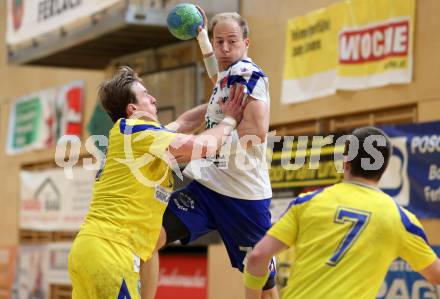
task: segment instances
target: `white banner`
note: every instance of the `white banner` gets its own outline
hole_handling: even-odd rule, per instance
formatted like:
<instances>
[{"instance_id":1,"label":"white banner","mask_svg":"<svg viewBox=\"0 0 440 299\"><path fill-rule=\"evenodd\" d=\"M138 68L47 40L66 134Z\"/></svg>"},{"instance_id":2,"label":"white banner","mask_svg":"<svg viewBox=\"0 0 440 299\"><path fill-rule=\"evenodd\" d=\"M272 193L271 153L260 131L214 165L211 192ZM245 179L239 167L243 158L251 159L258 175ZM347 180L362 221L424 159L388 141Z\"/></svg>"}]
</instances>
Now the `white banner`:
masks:
<instances>
[{"instance_id":1,"label":"white banner","mask_svg":"<svg viewBox=\"0 0 440 299\"><path fill-rule=\"evenodd\" d=\"M23 245L19 247L18 262L14 292L14 298L25 298L40 299L49 298L50 285L60 284L65 285L71 284L68 272L68 256L72 243L70 242L58 242L53 243L34 245Z\"/></svg>"},{"instance_id":2,"label":"white banner","mask_svg":"<svg viewBox=\"0 0 440 299\"><path fill-rule=\"evenodd\" d=\"M21 43L40 36L51 31L58 29L84 17L90 16L95 13L111 6L122 0L7 0L7 43L11 45Z\"/></svg>"},{"instance_id":3,"label":"white banner","mask_svg":"<svg viewBox=\"0 0 440 299\"><path fill-rule=\"evenodd\" d=\"M46 245L26 245L19 247L18 262L15 287L14 288L14 298L31 298L40 299L49 298L49 287L46 279L47 273L48 257Z\"/></svg>"},{"instance_id":4,"label":"white banner","mask_svg":"<svg viewBox=\"0 0 440 299\"><path fill-rule=\"evenodd\" d=\"M87 212L92 195L92 190L96 172L77 167L73 169L73 179L69 179L65 176L63 168L38 171L23 171L20 173L21 185L21 195L19 225L20 229L28 229L46 231L75 231L79 229Z\"/></svg>"}]
</instances>

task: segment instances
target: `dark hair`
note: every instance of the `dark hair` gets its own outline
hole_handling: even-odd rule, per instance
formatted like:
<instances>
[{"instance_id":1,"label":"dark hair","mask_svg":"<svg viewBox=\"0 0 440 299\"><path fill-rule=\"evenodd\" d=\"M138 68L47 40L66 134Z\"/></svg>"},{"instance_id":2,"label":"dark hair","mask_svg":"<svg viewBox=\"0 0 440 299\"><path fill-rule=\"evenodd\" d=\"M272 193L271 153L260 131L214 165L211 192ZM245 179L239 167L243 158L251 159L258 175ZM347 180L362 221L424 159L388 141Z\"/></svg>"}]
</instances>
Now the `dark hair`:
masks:
<instances>
[{"instance_id":1,"label":"dark hair","mask_svg":"<svg viewBox=\"0 0 440 299\"><path fill-rule=\"evenodd\" d=\"M135 72L129 66L124 66L119 68L118 72L112 78L101 83L98 92L98 98L102 106L114 123L121 118L127 118L126 109L128 104L133 103L137 103L136 95L134 93L131 88L133 83L137 82L141 82L141 80Z\"/></svg>"},{"instance_id":2,"label":"dark hair","mask_svg":"<svg viewBox=\"0 0 440 299\"><path fill-rule=\"evenodd\" d=\"M351 174L355 176L378 181L382 176L388 165L390 157L392 153L392 145L388 136L381 130L375 127L363 127L354 130L345 143L344 156L351 156L349 150L353 148L358 147L357 155L353 157L347 157L350 159L347 161L351 166ZM378 163L375 167L371 167L371 165Z\"/></svg>"},{"instance_id":3,"label":"dark hair","mask_svg":"<svg viewBox=\"0 0 440 299\"><path fill-rule=\"evenodd\" d=\"M249 28L246 20L236 12L228 12L224 13L215 14L211 21L211 25L210 28L213 35L214 28L217 24L218 22L226 20L233 20L241 27L243 35L243 39L247 38L249 34Z\"/></svg>"}]
</instances>

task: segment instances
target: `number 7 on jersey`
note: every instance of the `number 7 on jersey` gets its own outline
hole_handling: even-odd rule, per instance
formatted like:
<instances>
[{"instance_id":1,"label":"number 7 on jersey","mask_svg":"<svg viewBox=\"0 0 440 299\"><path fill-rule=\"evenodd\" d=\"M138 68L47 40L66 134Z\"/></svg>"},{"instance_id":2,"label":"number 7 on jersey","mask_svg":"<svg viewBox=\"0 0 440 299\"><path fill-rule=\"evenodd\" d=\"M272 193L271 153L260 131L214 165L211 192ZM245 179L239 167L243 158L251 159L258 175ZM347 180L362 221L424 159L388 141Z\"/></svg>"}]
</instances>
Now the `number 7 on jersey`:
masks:
<instances>
[{"instance_id":1,"label":"number 7 on jersey","mask_svg":"<svg viewBox=\"0 0 440 299\"><path fill-rule=\"evenodd\" d=\"M353 245L364 230L368 224L371 214L371 213L367 211L359 210L343 207L338 207L336 213L334 220L334 223L339 224L343 224L347 222L351 222L350 228L343 238L339 244L337 249L333 256L326 262L327 265L332 266L336 266L341 260L346 253Z\"/></svg>"}]
</instances>

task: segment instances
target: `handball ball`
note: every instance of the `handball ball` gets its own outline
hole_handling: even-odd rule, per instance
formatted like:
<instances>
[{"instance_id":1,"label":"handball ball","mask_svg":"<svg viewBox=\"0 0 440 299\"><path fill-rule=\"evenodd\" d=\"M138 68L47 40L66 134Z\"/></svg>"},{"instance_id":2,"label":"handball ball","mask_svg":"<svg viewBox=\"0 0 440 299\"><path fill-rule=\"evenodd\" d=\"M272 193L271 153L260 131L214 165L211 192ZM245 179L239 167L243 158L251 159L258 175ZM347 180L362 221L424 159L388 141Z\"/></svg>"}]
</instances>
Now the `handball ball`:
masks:
<instances>
[{"instance_id":1,"label":"handball ball","mask_svg":"<svg viewBox=\"0 0 440 299\"><path fill-rule=\"evenodd\" d=\"M167 22L168 28L172 35L179 39L184 40L188 40L197 36L198 32L198 27L203 25L203 18L201 14L195 5L187 3L183 3L177 5L172 9L167 18Z\"/></svg>"}]
</instances>

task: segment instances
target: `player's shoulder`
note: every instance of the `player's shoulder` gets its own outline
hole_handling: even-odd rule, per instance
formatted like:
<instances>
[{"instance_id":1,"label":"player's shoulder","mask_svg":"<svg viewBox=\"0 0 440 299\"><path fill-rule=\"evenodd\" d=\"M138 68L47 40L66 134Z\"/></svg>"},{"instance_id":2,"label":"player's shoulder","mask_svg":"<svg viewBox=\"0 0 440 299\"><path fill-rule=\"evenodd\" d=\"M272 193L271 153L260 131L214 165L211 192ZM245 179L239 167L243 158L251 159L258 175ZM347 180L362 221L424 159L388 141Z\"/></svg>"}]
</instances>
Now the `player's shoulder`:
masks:
<instances>
[{"instance_id":1,"label":"player's shoulder","mask_svg":"<svg viewBox=\"0 0 440 299\"><path fill-rule=\"evenodd\" d=\"M301 193L289 204L292 205L299 205L310 202L313 200L314 200L320 196L326 189L327 188L321 188L312 191Z\"/></svg>"},{"instance_id":2,"label":"player's shoulder","mask_svg":"<svg viewBox=\"0 0 440 299\"><path fill-rule=\"evenodd\" d=\"M288 213L292 213L295 214L300 211L303 211L310 203L314 201L322 194L325 189L326 188L322 188L307 192L305 192L301 193L291 201L283 214L284 215Z\"/></svg>"},{"instance_id":3,"label":"player's shoulder","mask_svg":"<svg viewBox=\"0 0 440 299\"><path fill-rule=\"evenodd\" d=\"M414 236L419 237L425 241L428 244L428 240L422 225L417 216L403 207L397 204L398 210L399 210L401 226L401 232L403 232L406 237L410 236Z\"/></svg>"},{"instance_id":4,"label":"player's shoulder","mask_svg":"<svg viewBox=\"0 0 440 299\"><path fill-rule=\"evenodd\" d=\"M410 223L417 224L415 225L421 226L420 222L416 215L404 207L403 207L397 203L395 203L396 205L397 210L398 210L401 221L404 225L408 225Z\"/></svg>"},{"instance_id":5,"label":"player's shoulder","mask_svg":"<svg viewBox=\"0 0 440 299\"><path fill-rule=\"evenodd\" d=\"M260 75L260 77L266 77L266 75L262 69L250 59L247 58L239 60L230 66L228 72L232 75L250 76L254 73L256 73Z\"/></svg>"},{"instance_id":6,"label":"player's shoulder","mask_svg":"<svg viewBox=\"0 0 440 299\"><path fill-rule=\"evenodd\" d=\"M161 124L156 121L152 120L137 119L121 118L116 122L114 127L118 129L121 134L133 134L141 132L150 131L156 132L159 131L171 131Z\"/></svg>"}]
</instances>

